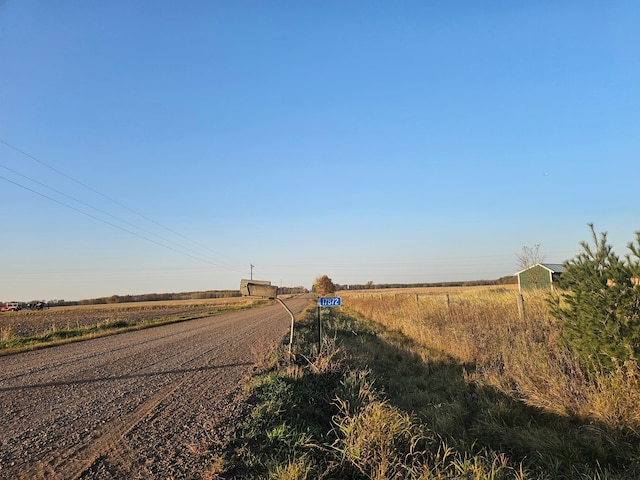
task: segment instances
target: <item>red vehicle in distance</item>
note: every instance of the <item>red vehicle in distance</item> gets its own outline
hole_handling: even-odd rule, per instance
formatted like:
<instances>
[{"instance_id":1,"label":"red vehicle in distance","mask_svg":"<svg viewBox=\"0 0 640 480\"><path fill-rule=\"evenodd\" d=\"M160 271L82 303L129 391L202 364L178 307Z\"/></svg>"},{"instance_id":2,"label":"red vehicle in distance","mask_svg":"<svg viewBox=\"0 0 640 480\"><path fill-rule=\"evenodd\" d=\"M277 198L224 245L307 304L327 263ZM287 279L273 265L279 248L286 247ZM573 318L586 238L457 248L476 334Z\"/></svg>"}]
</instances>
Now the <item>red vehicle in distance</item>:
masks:
<instances>
[{"instance_id":1,"label":"red vehicle in distance","mask_svg":"<svg viewBox=\"0 0 640 480\"><path fill-rule=\"evenodd\" d=\"M22 309L21 304L18 302L9 302L4 305L0 307L0 312L14 311L18 311Z\"/></svg>"}]
</instances>

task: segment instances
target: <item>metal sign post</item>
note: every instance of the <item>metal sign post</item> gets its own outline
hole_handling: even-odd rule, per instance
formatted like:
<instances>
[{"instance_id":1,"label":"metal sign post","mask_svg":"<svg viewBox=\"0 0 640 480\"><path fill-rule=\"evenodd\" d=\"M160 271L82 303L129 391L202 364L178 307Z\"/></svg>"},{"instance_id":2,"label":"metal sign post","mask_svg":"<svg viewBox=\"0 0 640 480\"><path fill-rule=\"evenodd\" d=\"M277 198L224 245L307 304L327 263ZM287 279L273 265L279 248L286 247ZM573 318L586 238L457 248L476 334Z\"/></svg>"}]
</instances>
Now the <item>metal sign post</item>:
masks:
<instances>
[{"instance_id":1,"label":"metal sign post","mask_svg":"<svg viewBox=\"0 0 640 480\"><path fill-rule=\"evenodd\" d=\"M319 297L318 300L318 355L320 355L322 343L322 333L321 310L322 307L335 307L342 306L342 297Z\"/></svg>"},{"instance_id":2,"label":"metal sign post","mask_svg":"<svg viewBox=\"0 0 640 480\"><path fill-rule=\"evenodd\" d=\"M322 332L321 311L321 307L319 302L318 307L318 355L320 355L322 342Z\"/></svg>"}]
</instances>

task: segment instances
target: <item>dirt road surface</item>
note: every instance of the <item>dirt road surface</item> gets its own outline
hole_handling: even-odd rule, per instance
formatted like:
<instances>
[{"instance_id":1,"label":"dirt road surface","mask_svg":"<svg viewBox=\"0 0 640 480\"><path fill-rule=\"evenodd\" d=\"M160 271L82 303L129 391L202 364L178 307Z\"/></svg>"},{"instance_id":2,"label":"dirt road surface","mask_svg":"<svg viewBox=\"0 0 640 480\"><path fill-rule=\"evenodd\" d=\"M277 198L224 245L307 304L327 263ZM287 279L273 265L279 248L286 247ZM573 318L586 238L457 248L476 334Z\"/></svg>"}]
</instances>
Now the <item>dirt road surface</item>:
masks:
<instances>
[{"instance_id":1,"label":"dirt road surface","mask_svg":"<svg viewBox=\"0 0 640 480\"><path fill-rule=\"evenodd\" d=\"M144 478L163 479L201 478L213 454L209 447L222 440L223 427L240 412L234 394L257 362L286 336L291 318L280 304L236 312L0 358L0 479ZM298 298L285 301L294 313L300 312L308 303L308 299Z\"/></svg>"}]
</instances>

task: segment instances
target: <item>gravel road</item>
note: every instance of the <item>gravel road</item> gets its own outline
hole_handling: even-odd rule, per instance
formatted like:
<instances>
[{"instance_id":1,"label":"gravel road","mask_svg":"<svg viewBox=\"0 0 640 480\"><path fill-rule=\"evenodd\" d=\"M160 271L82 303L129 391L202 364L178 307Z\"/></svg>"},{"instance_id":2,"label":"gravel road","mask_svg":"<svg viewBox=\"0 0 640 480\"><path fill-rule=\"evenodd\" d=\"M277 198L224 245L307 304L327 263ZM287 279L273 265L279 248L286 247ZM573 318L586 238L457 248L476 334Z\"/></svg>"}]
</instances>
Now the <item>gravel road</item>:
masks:
<instances>
[{"instance_id":1,"label":"gravel road","mask_svg":"<svg viewBox=\"0 0 640 480\"><path fill-rule=\"evenodd\" d=\"M221 440L223 427L240 414L234 395L255 364L288 333L290 318L280 304L236 312L0 358L0 479L146 478L164 479L201 478L213 454L210 447ZM297 314L307 305L308 299L298 298L285 301L292 311Z\"/></svg>"}]
</instances>

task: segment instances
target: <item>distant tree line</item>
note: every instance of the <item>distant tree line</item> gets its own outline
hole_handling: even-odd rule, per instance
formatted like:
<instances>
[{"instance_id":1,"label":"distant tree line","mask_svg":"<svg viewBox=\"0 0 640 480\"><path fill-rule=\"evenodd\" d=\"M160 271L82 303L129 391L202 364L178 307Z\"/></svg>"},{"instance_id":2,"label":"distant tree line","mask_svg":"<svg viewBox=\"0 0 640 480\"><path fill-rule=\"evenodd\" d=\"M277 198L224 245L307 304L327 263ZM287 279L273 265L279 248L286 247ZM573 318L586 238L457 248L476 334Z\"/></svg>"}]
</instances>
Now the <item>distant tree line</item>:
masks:
<instances>
[{"instance_id":1,"label":"distant tree line","mask_svg":"<svg viewBox=\"0 0 640 480\"><path fill-rule=\"evenodd\" d=\"M172 293L156 293L133 295L115 295L75 301L67 301L63 299L55 299L47 301L34 300L32 303L41 302L48 307L59 306L93 305L137 302L160 301L191 300L241 297L240 290L208 290L206 291ZM296 294L309 293L307 288L300 286L294 287L279 287L277 291L281 294Z\"/></svg>"},{"instance_id":2,"label":"distant tree line","mask_svg":"<svg viewBox=\"0 0 640 480\"><path fill-rule=\"evenodd\" d=\"M336 284L336 290L357 290L374 289L397 288L413 288L436 287L474 286L487 286L498 285L517 284L517 276L505 276L495 280L483 280L461 281L422 283L416 283L408 284L404 283L384 284L374 284L371 280L365 284L352 284L344 285Z\"/></svg>"},{"instance_id":3,"label":"distant tree line","mask_svg":"<svg viewBox=\"0 0 640 480\"><path fill-rule=\"evenodd\" d=\"M278 294L300 294L309 293L309 290L306 288L301 286L298 286L294 287L278 287Z\"/></svg>"},{"instance_id":4,"label":"distant tree line","mask_svg":"<svg viewBox=\"0 0 640 480\"><path fill-rule=\"evenodd\" d=\"M171 293L157 293L133 295L114 295L106 297L101 297L76 301L68 301L61 299L51 300L45 303L49 306L63 306L86 305L112 304L134 302L185 300L240 297L241 296L239 290L210 290L206 291L189 292Z\"/></svg>"},{"instance_id":5,"label":"distant tree line","mask_svg":"<svg viewBox=\"0 0 640 480\"><path fill-rule=\"evenodd\" d=\"M228 298L241 296L239 290L210 290L208 291L188 292L172 293L129 295L118 296L120 295L113 295L109 297L103 297L95 299L83 300L79 302L80 305L93 304L103 304L126 303L134 302L187 300L221 298Z\"/></svg>"}]
</instances>

